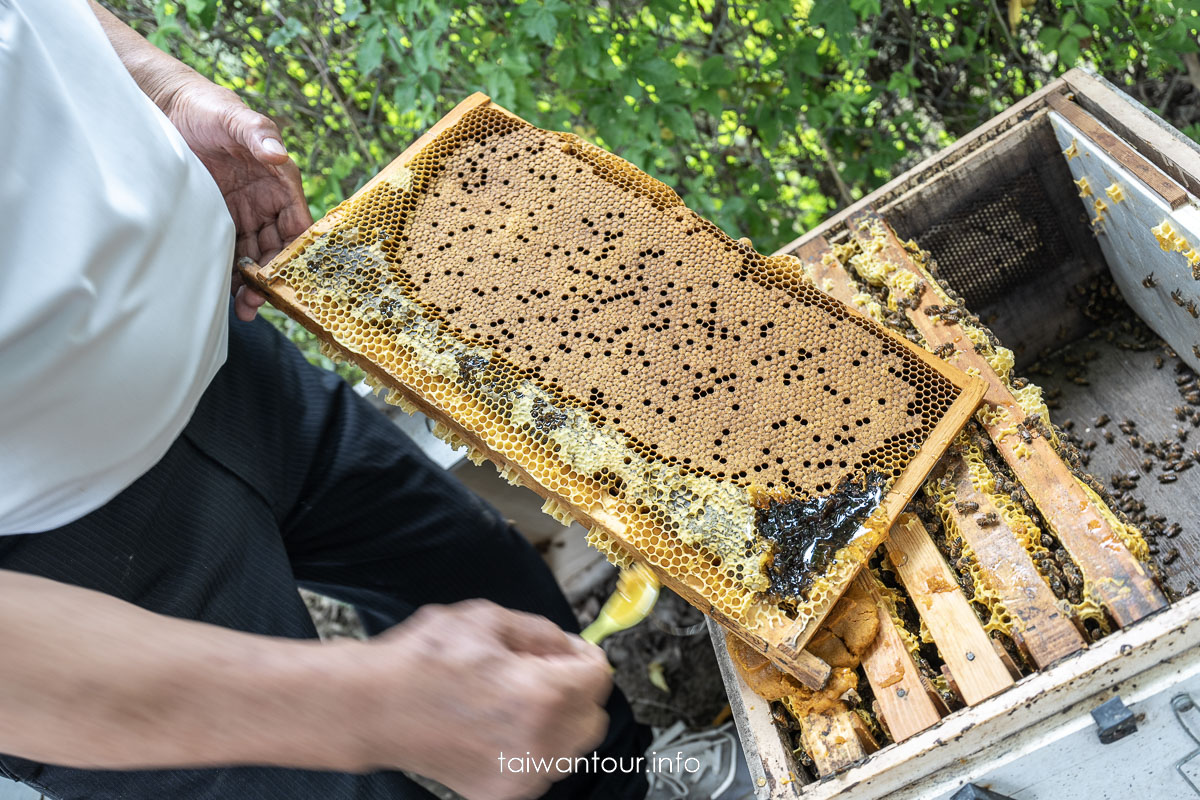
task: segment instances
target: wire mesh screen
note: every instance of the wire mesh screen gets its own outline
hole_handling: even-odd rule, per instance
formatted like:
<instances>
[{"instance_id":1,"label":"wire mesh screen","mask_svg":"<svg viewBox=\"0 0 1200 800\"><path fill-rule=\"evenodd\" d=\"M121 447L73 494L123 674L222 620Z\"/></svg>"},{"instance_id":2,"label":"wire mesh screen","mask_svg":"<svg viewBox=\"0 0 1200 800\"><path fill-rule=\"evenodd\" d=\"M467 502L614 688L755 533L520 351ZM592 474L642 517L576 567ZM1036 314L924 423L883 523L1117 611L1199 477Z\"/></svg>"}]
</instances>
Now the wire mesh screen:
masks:
<instances>
[{"instance_id":1,"label":"wire mesh screen","mask_svg":"<svg viewBox=\"0 0 1200 800\"><path fill-rule=\"evenodd\" d=\"M1070 256L1071 248L1061 228L1060 217L1050 202L1035 171L1028 170L999 185L978 194L968 203L925 231L914 232L913 236L937 261L940 276L963 297L969 307L979 309L1006 294L1011 288L1061 263Z\"/></svg>"}]
</instances>

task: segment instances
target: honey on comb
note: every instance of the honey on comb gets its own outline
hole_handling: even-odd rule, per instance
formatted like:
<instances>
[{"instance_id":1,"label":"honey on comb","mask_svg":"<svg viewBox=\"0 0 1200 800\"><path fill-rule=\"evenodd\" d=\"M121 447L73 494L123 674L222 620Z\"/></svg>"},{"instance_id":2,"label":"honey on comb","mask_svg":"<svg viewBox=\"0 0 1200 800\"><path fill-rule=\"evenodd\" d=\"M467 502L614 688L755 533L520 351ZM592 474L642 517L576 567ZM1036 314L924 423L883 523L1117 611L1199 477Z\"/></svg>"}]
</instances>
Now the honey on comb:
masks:
<instances>
[{"instance_id":1,"label":"honey on comb","mask_svg":"<svg viewBox=\"0 0 1200 800\"><path fill-rule=\"evenodd\" d=\"M592 540L616 560L629 546L697 604L751 631L796 629L827 609L886 530L887 515L875 509L884 486L899 477L962 392L960 386L915 349L813 287L792 257L764 257L686 208L675 193L626 162L569 134L542 131L490 105L467 111L337 209L264 272L268 289L286 287L295 297L283 307L383 375L403 395L459 429L465 441L593 527ZM768 491L780 502L824 496L870 476L879 491L799 593L800 582L772 581L768 572L780 544L763 535L750 491Z\"/></svg>"}]
</instances>

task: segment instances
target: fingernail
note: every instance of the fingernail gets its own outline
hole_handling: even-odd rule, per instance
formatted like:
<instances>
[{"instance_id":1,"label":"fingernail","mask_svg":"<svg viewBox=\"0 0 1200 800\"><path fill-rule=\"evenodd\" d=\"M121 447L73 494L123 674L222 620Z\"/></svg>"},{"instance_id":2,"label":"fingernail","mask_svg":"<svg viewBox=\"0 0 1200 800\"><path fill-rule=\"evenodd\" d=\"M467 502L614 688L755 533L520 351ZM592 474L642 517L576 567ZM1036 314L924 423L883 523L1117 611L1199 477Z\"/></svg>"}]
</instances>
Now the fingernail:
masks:
<instances>
[{"instance_id":1,"label":"fingernail","mask_svg":"<svg viewBox=\"0 0 1200 800\"><path fill-rule=\"evenodd\" d=\"M268 153L274 155L288 155L286 150L280 141L274 138L266 138L262 140L261 147Z\"/></svg>"}]
</instances>

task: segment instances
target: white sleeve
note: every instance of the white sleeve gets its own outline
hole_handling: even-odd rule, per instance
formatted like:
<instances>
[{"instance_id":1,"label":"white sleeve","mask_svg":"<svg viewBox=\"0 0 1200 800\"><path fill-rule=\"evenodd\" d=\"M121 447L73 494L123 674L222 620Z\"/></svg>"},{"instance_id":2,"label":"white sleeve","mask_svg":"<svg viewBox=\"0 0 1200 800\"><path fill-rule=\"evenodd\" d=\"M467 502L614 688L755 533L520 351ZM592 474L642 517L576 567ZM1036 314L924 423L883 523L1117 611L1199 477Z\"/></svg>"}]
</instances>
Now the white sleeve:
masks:
<instances>
[{"instance_id":1,"label":"white sleeve","mask_svg":"<svg viewBox=\"0 0 1200 800\"><path fill-rule=\"evenodd\" d=\"M160 460L187 422L207 384L224 360L228 293L234 238L233 224L215 182L162 113L141 92L116 55L85 0L0 0L0 534L45 531L71 522L104 504Z\"/></svg>"}]
</instances>

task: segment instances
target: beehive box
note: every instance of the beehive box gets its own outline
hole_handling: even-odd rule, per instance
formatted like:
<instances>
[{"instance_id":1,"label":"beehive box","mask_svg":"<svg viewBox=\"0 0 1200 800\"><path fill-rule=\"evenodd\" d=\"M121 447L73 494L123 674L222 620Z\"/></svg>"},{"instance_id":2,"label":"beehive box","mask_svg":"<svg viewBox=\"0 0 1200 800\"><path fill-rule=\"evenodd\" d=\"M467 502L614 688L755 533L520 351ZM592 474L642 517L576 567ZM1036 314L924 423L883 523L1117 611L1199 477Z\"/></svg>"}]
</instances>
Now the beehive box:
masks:
<instances>
[{"instance_id":1,"label":"beehive box","mask_svg":"<svg viewBox=\"0 0 1200 800\"><path fill-rule=\"evenodd\" d=\"M1200 548L1200 430L1200 311L1198 202L1200 151L1108 84L1085 72L1075 70L782 250L802 259L819 288L875 311L879 319L989 382L978 417L938 466L862 581L879 604L878 635L862 656L854 690L816 716L788 714L788 703L768 702L751 688L760 678L730 656L719 629L713 635L760 797L951 798L975 783L1009 797L1190 796L1186 765L1194 744L1180 726L1199 678ZM1090 711L1119 692L1152 730L1138 743L1100 745ZM932 290L916 305L888 307L896 273L928 274Z\"/></svg>"},{"instance_id":2,"label":"beehive box","mask_svg":"<svg viewBox=\"0 0 1200 800\"><path fill-rule=\"evenodd\" d=\"M340 355L355 360L399 405L421 410L439 422L443 435L547 498L547 512L590 527L589 540L619 564L635 558L649 563L668 585L805 683L822 685L829 668L803 647L978 403L984 385L815 287L792 256L763 257L686 208L675 193L622 160L571 135L541 131L477 95L465 101L351 198L336 208L264 268L248 265L245 277Z\"/></svg>"}]
</instances>

